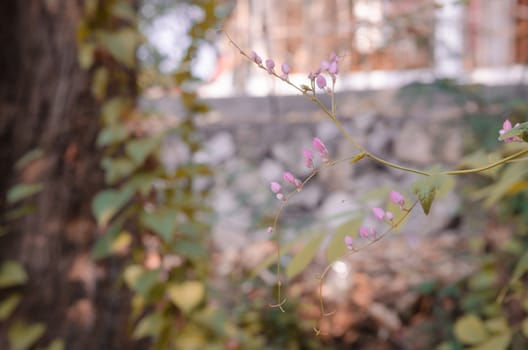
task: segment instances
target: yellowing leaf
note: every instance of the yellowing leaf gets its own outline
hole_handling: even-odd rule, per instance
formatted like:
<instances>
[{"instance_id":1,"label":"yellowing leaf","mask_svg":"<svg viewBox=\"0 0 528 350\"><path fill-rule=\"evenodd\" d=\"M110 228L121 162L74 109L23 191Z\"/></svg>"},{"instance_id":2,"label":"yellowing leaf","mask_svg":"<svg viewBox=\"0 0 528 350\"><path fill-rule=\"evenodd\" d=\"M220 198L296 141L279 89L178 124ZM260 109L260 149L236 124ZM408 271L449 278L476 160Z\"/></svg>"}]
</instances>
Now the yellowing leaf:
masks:
<instances>
[{"instance_id":1,"label":"yellowing leaf","mask_svg":"<svg viewBox=\"0 0 528 350\"><path fill-rule=\"evenodd\" d=\"M113 241L111 244L111 251L115 253L117 252L121 252L128 248L130 245L132 241L132 236L129 232L123 231L118 234L118 235Z\"/></svg>"},{"instance_id":2,"label":"yellowing leaf","mask_svg":"<svg viewBox=\"0 0 528 350\"><path fill-rule=\"evenodd\" d=\"M64 350L65 348L64 341L60 339L55 339L46 347L41 350Z\"/></svg>"},{"instance_id":3,"label":"yellowing leaf","mask_svg":"<svg viewBox=\"0 0 528 350\"><path fill-rule=\"evenodd\" d=\"M524 335L524 336L528 338L528 318L525 318L522 323L521 328Z\"/></svg>"},{"instance_id":4,"label":"yellowing leaf","mask_svg":"<svg viewBox=\"0 0 528 350\"><path fill-rule=\"evenodd\" d=\"M10 345L10 349L15 350L24 350L30 348L44 333L46 328L44 324L40 323L27 324L21 321L17 321L13 324L12 324L8 331L8 340Z\"/></svg>"},{"instance_id":5,"label":"yellowing leaf","mask_svg":"<svg viewBox=\"0 0 528 350\"><path fill-rule=\"evenodd\" d=\"M125 28L115 32L100 32L98 37L100 41L108 50L111 55L119 62L124 64L130 68L134 68L136 60L136 49L139 43L139 36L135 31L129 28Z\"/></svg>"},{"instance_id":6,"label":"yellowing leaf","mask_svg":"<svg viewBox=\"0 0 528 350\"><path fill-rule=\"evenodd\" d=\"M15 261L5 261L0 267L0 288L5 288L23 284L26 283L28 277L25 270L22 265Z\"/></svg>"},{"instance_id":7,"label":"yellowing leaf","mask_svg":"<svg viewBox=\"0 0 528 350\"><path fill-rule=\"evenodd\" d=\"M508 331L509 329L508 323L507 323L506 319L502 317L500 317L491 319L485 321L485 325L487 330L492 333L503 333Z\"/></svg>"},{"instance_id":8,"label":"yellowing leaf","mask_svg":"<svg viewBox=\"0 0 528 350\"><path fill-rule=\"evenodd\" d=\"M511 334L508 332L492 337L486 340L481 344L477 346L471 348L468 350L506 350L510 344L511 338Z\"/></svg>"},{"instance_id":9,"label":"yellowing leaf","mask_svg":"<svg viewBox=\"0 0 528 350\"><path fill-rule=\"evenodd\" d=\"M466 344L473 345L481 343L488 338L488 334L485 328L484 324L481 319L474 315L470 314L462 317L457 320L454 326L454 331L456 336L462 343Z\"/></svg>"},{"instance_id":10,"label":"yellowing leaf","mask_svg":"<svg viewBox=\"0 0 528 350\"><path fill-rule=\"evenodd\" d=\"M109 79L109 74L107 68L100 67L95 71L91 87L91 91L94 97L95 97L99 100L101 100L105 97Z\"/></svg>"},{"instance_id":11,"label":"yellowing leaf","mask_svg":"<svg viewBox=\"0 0 528 350\"><path fill-rule=\"evenodd\" d=\"M78 60L81 67L81 68L86 69L90 68L93 64L94 60L94 54L96 46L92 43L82 43L78 48Z\"/></svg>"},{"instance_id":12,"label":"yellowing leaf","mask_svg":"<svg viewBox=\"0 0 528 350\"><path fill-rule=\"evenodd\" d=\"M158 234L167 242L171 241L175 226L175 216L173 211L169 210L160 210L162 209L151 212L143 212L140 217L140 221L144 226Z\"/></svg>"},{"instance_id":13,"label":"yellowing leaf","mask_svg":"<svg viewBox=\"0 0 528 350\"><path fill-rule=\"evenodd\" d=\"M135 339L139 339L148 336L154 337L160 333L164 323L164 320L160 312L152 312L152 313L142 318L137 325L134 330L132 337Z\"/></svg>"},{"instance_id":14,"label":"yellowing leaf","mask_svg":"<svg viewBox=\"0 0 528 350\"><path fill-rule=\"evenodd\" d=\"M3 321L7 319L12 313L15 310L19 303L21 298L19 294L14 294L12 295L11 295L0 303L0 321Z\"/></svg>"},{"instance_id":15,"label":"yellowing leaf","mask_svg":"<svg viewBox=\"0 0 528 350\"><path fill-rule=\"evenodd\" d=\"M205 295L205 287L201 282L197 281L188 281L180 284L172 283L167 288L167 293L170 300L179 308L184 312L187 313L191 311L201 302Z\"/></svg>"},{"instance_id":16,"label":"yellowing leaf","mask_svg":"<svg viewBox=\"0 0 528 350\"><path fill-rule=\"evenodd\" d=\"M312 261L320 247L322 241L325 235L323 231L323 233L319 233L314 236L310 240L295 256L286 268L286 274L289 279L294 278L298 274Z\"/></svg>"}]
</instances>

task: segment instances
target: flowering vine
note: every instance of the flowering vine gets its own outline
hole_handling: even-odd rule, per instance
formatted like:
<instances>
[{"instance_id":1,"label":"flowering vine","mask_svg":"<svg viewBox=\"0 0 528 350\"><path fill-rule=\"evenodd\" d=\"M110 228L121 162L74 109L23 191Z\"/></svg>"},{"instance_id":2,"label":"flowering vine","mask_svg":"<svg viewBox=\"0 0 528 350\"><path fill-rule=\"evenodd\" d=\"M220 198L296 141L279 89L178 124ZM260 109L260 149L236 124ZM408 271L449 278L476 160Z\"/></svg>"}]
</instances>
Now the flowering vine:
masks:
<instances>
[{"instance_id":1,"label":"flowering vine","mask_svg":"<svg viewBox=\"0 0 528 350\"><path fill-rule=\"evenodd\" d=\"M350 235L345 235L343 243L347 250L345 254L327 265L319 277L319 289L318 293L320 308L320 320L334 313L326 311L322 294L322 289L326 275L337 261L344 259L382 239L402 224L419 202L426 216L435 198L436 193L445 176L478 173L505 164L528 153L528 147L492 163L477 168L445 171L427 171L403 166L386 160L371 153L358 143L354 138L344 127L336 115L336 106L334 96L334 88L339 72L339 63L340 57L336 53L331 53L328 60L324 60L320 63L319 67L308 74L308 84L301 84L297 85L290 80L291 67L286 63L281 63L281 74L275 72L275 62L269 58L264 61L255 51L247 53L234 42L226 32L227 39L239 50L240 54L256 64L258 68L265 70L271 75L283 81L299 92L303 96L316 104L335 125L356 151L354 155L338 160L332 160L325 144L320 138L314 137L312 143L313 150L318 154L321 160L320 164L317 168L313 151L307 148L303 150L304 165L312 171L307 178L302 181L290 172L283 172L283 182L295 186L295 191L288 193L283 192L283 187L277 180L270 183L271 190L280 201L280 205L274 217L273 225L267 228L268 232L275 234L277 252L276 275L277 281L276 285L277 289L276 300L270 307L277 308L284 312L284 306L286 299L282 297L282 282L280 232L277 227L282 211L292 197L300 192L306 185L321 169L343 163L354 164L366 158L385 166L420 175L422 179L413 186L413 192L416 198L409 207L404 195L394 190L390 192L388 200L398 206L401 212L396 219L394 213L378 207L372 208L372 214L379 221L388 225L383 231L379 232L374 227L360 226L357 235L360 239L355 239ZM505 120L499 134L499 141L509 142L528 142L528 122L513 126L509 120ZM329 108L318 97L317 90L330 95L331 99ZM313 331L320 335L321 330L316 326Z\"/></svg>"}]
</instances>

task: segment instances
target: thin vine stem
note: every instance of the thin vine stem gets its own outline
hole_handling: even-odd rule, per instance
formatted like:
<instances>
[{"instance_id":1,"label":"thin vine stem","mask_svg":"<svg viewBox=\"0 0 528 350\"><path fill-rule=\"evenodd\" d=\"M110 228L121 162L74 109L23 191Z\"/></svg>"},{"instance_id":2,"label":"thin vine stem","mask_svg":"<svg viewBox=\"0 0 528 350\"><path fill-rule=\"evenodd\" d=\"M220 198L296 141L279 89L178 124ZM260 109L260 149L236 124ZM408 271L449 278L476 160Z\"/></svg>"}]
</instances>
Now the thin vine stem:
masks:
<instances>
[{"instance_id":1,"label":"thin vine stem","mask_svg":"<svg viewBox=\"0 0 528 350\"><path fill-rule=\"evenodd\" d=\"M352 255L360 251L381 240L392 232L392 231L400 226L420 201L416 200L408 209L405 209L405 213L396 223L392 224L390 228L380 235L376 237L357 249L352 249L351 251L347 252L337 259L326 266L322 273L318 278L319 282L318 291L319 289L319 296L318 294L320 309L320 317L318 321L319 325L323 319L335 313L337 311L327 312L325 311L324 300L322 291L325 278L330 270L338 261L347 259ZM317 335L322 334L320 327L314 326L314 330Z\"/></svg>"}]
</instances>

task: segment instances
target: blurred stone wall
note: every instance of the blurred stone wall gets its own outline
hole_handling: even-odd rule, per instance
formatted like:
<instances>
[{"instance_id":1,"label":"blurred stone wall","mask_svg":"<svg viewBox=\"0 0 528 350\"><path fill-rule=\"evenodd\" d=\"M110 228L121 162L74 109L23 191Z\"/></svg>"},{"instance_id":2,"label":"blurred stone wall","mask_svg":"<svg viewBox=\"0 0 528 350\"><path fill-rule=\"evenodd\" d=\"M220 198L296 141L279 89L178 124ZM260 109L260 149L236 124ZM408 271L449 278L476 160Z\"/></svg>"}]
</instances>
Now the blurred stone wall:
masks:
<instances>
[{"instance_id":1,"label":"blurred stone wall","mask_svg":"<svg viewBox=\"0 0 528 350\"><path fill-rule=\"evenodd\" d=\"M310 172L303 166L302 148L310 148L312 139L316 136L325 141L334 160L357 153L335 126L314 103L301 96L270 96L266 97L239 97L209 100L211 111L197 117L205 140L205 149L197 155L195 160L209 162L217 171L214 183L202 183L198 180L196 185L212 189L213 203L218 216L214 231L218 246L225 248L242 248L254 239L269 239L265 229L279 204L269 189L270 180L282 181L282 171L290 171L303 180ZM463 116L475 112L479 107L470 99L461 99L459 95L437 91L420 96L412 89L340 93L336 95L337 114L345 127L368 151L393 162L421 169L439 166L445 169L455 168L461 158L469 131L463 127ZM283 215L287 238L292 238L312 223L320 222L332 229L341 221L327 219L346 213L360 213L368 224L371 220L370 207L385 205L386 197L376 197L375 192L381 189L396 189L407 192L412 183L418 179L417 175L381 166L365 158L357 164L342 164L321 172L288 206ZM460 220L461 198L455 190L435 202L430 215L426 218L419 208L412 214L404 231L410 234L437 233L456 228ZM497 100L513 94L516 88L502 87L498 88L484 88L479 92L482 99ZM177 99L163 98L153 102L157 109L164 114L181 115ZM168 153L179 153L172 144ZM329 105L329 96L322 96L323 101Z\"/></svg>"}]
</instances>

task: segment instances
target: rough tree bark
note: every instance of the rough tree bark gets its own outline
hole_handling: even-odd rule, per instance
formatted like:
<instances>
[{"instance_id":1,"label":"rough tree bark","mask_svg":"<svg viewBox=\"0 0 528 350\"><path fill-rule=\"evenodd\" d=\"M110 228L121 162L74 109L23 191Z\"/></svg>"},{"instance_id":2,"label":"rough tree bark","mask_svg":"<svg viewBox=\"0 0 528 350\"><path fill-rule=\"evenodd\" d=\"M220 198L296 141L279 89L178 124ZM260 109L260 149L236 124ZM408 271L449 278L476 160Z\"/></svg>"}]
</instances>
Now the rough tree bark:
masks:
<instances>
[{"instance_id":1,"label":"rough tree bark","mask_svg":"<svg viewBox=\"0 0 528 350\"><path fill-rule=\"evenodd\" d=\"M123 341L126 324L126 311L122 301L122 291L117 285L111 263L102 270L91 262L88 253L97 231L90 213L91 198L104 184L99 164L100 156L95 144L98 127L99 106L90 94L91 72L82 70L78 65L76 47L76 27L82 15L83 1L75 0L0 0L0 214L10 208L4 200L7 190L15 184L23 182L41 182L44 190L30 199L35 205L35 211L13 222L2 222L9 232L0 238L0 260L13 259L20 261L29 273L29 283L22 288L23 300L14 316L29 321L46 322L47 330L39 344L45 344L55 337L62 337L66 342L66 349L111 349L132 348ZM20 172L14 170L14 162L27 152L36 148L45 152L42 158L32 162ZM6 336L6 325L0 325L0 349L7 349Z\"/></svg>"}]
</instances>

